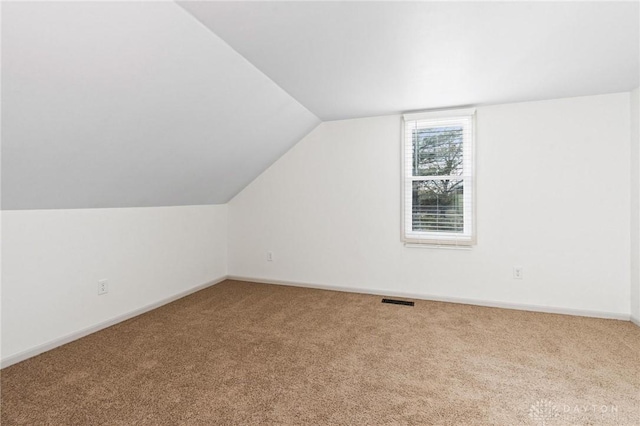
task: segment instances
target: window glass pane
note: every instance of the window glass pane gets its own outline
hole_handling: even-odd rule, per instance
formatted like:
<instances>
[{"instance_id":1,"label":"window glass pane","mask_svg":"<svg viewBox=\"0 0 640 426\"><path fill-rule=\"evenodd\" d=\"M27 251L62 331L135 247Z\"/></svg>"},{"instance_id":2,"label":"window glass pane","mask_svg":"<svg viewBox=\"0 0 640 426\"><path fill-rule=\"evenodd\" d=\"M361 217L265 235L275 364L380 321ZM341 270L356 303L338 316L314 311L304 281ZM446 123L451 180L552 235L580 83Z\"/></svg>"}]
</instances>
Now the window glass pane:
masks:
<instances>
[{"instance_id":1,"label":"window glass pane","mask_svg":"<svg viewBox=\"0 0 640 426\"><path fill-rule=\"evenodd\" d=\"M463 126L446 126L448 127L414 128L412 132L413 154L413 176L421 176L463 175Z\"/></svg>"},{"instance_id":2,"label":"window glass pane","mask_svg":"<svg viewBox=\"0 0 640 426\"><path fill-rule=\"evenodd\" d=\"M437 231L442 232L462 233L464 229L463 200L463 180L428 180L424 181L413 181L412 195L413 199L412 208L412 231L431 232Z\"/></svg>"}]
</instances>

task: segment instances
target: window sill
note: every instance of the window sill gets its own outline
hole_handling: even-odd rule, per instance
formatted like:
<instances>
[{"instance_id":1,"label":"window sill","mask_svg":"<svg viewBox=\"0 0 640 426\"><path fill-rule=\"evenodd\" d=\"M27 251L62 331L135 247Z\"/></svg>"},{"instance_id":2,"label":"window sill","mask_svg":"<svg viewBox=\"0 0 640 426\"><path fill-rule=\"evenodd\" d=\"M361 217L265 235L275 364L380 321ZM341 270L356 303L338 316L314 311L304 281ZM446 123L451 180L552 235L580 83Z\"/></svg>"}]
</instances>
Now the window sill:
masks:
<instances>
[{"instance_id":1,"label":"window sill","mask_svg":"<svg viewBox=\"0 0 640 426\"><path fill-rule=\"evenodd\" d=\"M423 243L411 243L405 242L403 247L410 248L433 249L461 250L470 250L474 247L471 245L463 245L445 244Z\"/></svg>"}]
</instances>

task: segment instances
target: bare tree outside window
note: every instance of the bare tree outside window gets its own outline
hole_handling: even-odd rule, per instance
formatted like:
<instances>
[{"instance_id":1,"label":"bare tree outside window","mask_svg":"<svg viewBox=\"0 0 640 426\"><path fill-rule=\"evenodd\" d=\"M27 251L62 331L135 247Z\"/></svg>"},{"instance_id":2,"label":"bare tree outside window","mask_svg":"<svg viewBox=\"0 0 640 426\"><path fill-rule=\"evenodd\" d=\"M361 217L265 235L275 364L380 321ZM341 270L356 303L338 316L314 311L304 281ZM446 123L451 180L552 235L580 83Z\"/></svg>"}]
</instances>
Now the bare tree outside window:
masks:
<instances>
[{"instance_id":1,"label":"bare tree outside window","mask_svg":"<svg viewBox=\"0 0 640 426\"><path fill-rule=\"evenodd\" d=\"M412 230L417 231L432 231L462 233L464 229L464 207L463 202L464 180L453 178L463 174L463 127L440 127L413 129L412 135L413 147L413 176L438 177L437 179L414 181L412 191L413 202L412 221Z\"/></svg>"}]
</instances>

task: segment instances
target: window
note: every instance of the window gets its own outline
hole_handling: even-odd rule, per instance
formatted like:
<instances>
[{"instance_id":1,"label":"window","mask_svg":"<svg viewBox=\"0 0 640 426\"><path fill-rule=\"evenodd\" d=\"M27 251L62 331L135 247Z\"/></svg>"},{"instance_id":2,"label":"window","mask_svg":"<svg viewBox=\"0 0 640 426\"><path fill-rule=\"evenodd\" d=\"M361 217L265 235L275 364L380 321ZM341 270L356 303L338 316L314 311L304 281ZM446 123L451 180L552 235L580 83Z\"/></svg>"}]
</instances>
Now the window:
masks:
<instances>
[{"instance_id":1,"label":"window","mask_svg":"<svg viewBox=\"0 0 640 426\"><path fill-rule=\"evenodd\" d=\"M403 238L406 243L416 243L458 245L475 245L474 200L474 125L475 109L466 109L410 114L404 114L403 167Z\"/></svg>"}]
</instances>

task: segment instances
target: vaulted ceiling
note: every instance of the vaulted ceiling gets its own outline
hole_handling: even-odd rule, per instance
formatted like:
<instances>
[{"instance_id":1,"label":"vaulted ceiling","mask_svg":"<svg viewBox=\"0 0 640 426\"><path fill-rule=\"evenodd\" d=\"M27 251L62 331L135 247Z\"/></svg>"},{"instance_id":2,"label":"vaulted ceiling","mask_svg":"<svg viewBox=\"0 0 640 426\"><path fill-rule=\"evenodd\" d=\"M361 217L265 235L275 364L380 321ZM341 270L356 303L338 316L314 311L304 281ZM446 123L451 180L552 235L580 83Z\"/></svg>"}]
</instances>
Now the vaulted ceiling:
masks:
<instances>
[{"instance_id":1,"label":"vaulted ceiling","mask_svg":"<svg viewBox=\"0 0 640 426\"><path fill-rule=\"evenodd\" d=\"M225 203L321 121L463 105L499 103L627 91L639 85L640 39L638 2L206 2L2 2L2 209L17 209L125 207Z\"/></svg>"},{"instance_id":2,"label":"vaulted ceiling","mask_svg":"<svg viewBox=\"0 0 640 426\"><path fill-rule=\"evenodd\" d=\"M173 2L27 2L2 4L2 208L8 209L83 208L157 206L225 203L319 123L317 118L243 57Z\"/></svg>"}]
</instances>

